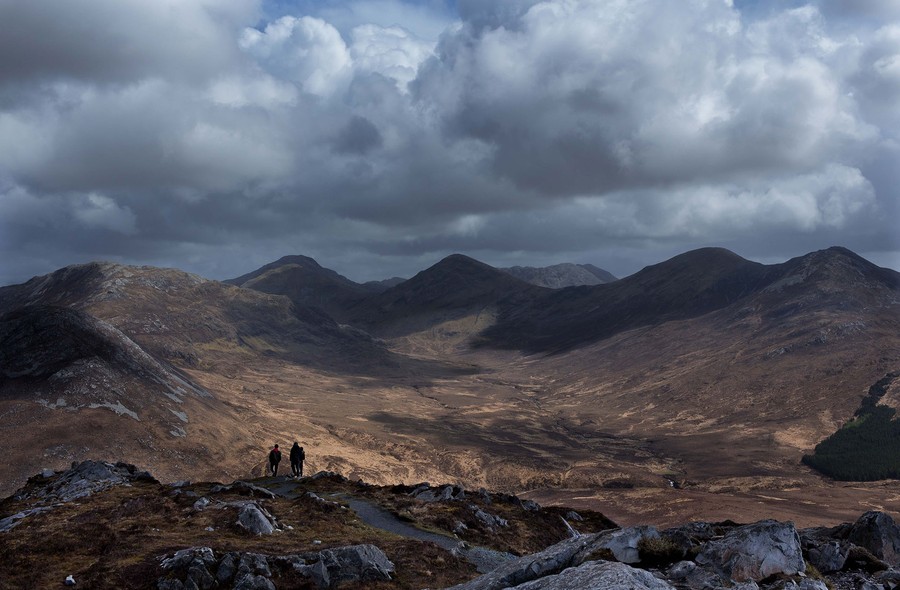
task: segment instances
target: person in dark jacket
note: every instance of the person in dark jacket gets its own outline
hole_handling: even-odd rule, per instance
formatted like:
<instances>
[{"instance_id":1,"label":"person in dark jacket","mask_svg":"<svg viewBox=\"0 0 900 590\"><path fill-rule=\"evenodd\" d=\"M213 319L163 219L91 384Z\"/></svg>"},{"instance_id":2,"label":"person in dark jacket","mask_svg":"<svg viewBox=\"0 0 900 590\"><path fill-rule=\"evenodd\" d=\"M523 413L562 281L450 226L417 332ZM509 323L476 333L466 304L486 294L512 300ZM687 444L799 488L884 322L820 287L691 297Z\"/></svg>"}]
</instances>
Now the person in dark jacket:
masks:
<instances>
[{"instance_id":1,"label":"person in dark jacket","mask_svg":"<svg viewBox=\"0 0 900 590\"><path fill-rule=\"evenodd\" d=\"M281 459L281 450L280 452L279 447L276 443L273 448L270 450L268 458L269 462L269 470L273 476L277 476L278 465Z\"/></svg>"},{"instance_id":2,"label":"person in dark jacket","mask_svg":"<svg viewBox=\"0 0 900 590\"><path fill-rule=\"evenodd\" d=\"M291 447L290 456L291 466L294 477L303 477L303 463L305 459L305 453L303 447L299 446L298 442L295 441L292 448Z\"/></svg>"}]
</instances>

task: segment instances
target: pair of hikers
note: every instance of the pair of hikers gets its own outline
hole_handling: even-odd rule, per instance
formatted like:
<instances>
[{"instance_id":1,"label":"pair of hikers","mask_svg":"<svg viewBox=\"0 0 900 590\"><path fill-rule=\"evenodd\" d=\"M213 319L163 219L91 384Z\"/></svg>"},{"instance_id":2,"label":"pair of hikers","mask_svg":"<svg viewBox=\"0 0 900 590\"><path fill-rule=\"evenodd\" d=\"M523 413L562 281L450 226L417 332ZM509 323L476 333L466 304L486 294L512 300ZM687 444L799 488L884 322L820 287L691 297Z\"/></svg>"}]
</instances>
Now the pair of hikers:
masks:
<instances>
[{"instance_id":1,"label":"pair of hikers","mask_svg":"<svg viewBox=\"0 0 900 590\"><path fill-rule=\"evenodd\" d=\"M293 477L302 477L303 473L303 463L305 459L305 453L303 448L295 441L289 455ZM278 465L281 459L281 452L277 443L269 452L268 460L269 462L269 473L273 476L277 476Z\"/></svg>"}]
</instances>

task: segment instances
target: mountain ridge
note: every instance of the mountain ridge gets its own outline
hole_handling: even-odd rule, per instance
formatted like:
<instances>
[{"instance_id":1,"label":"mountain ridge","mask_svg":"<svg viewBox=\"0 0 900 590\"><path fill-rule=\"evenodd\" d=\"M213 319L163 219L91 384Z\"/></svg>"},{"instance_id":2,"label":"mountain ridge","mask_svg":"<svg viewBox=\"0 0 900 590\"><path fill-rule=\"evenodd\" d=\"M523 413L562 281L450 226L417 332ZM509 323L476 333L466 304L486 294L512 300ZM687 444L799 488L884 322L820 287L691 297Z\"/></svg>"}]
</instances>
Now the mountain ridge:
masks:
<instances>
[{"instance_id":1,"label":"mountain ridge","mask_svg":"<svg viewBox=\"0 0 900 590\"><path fill-rule=\"evenodd\" d=\"M122 405L142 417L142 422L104 407L66 410L46 383L38 383L31 400L1 400L0 416L32 415L29 425L3 423L8 436L26 438L18 429L41 423L46 440L27 439L47 456L72 461L98 448L178 478L179 470L261 475L265 467L262 447L274 441L303 440L314 469L344 472L374 482L449 481L581 502L610 502L613 517L632 523L650 497L659 514L710 513L724 497L753 514L757 502L788 501L779 514L808 518L806 504L792 504L799 480L833 514L849 503L884 500L885 489L871 484L862 494L825 482L798 464L801 457L853 415L860 395L877 379L900 368L900 313L897 275L839 248L808 254L779 265L759 265L724 249L704 249L684 254L607 285L547 289L530 285L464 255L452 256L392 288L346 306L339 322L320 308L292 302L289 298L211 281L179 271L100 264L66 268L21 285L0 288L0 310L28 303L66 306L109 323L155 359L169 365L212 396L190 400L184 439L162 431L134 436L151 423L124 400ZM0 460L3 481L13 482L23 474ZM153 400L149 380L129 394ZM113 434L106 440L93 436L102 429ZM142 447L124 444L140 438Z\"/></svg>"}]
</instances>

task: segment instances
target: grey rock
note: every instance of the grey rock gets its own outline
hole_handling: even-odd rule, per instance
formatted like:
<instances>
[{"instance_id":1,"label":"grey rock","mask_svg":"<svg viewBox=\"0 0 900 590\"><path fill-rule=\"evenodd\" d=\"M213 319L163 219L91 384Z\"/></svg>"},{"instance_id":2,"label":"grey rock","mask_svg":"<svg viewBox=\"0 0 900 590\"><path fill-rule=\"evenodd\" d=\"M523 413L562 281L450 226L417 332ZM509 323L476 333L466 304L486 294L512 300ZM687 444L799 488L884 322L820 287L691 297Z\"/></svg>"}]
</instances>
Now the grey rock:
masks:
<instances>
[{"instance_id":1,"label":"grey rock","mask_svg":"<svg viewBox=\"0 0 900 590\"><path fill-rule=\"evenodd\" d=\"M56 473L54 470L45 468L41 471L40 476L45 479L48 479L54 476Z\"/></svg>"},{"instance_id":2,"label":"grey rock","mask_svg":"<svg viewBox=\"0 0 900 590\"><path fill-rule=\"evenodd\" d=\"M19 512L8 517L0 519L0 533L8 532L17 526L21 521L29 516L52 510L52 507L38 507L35 508Z\"/></svg>"},{"instance_id":3,"label":"grey rock","mask_svg":"<svg viewBox=\"0 0 900 590\"><path fill-rule=\"evenodd\" d=\"M413 497L424 502L433 502L461 500L466 498L465 490L461 486L453 485L446 485L438 488L434 488L421 486L418 487L409 494Z\"/></svg>"},{"instance_id":4,"label":"grey rock","mask_svg":"<svg viewBox=\"0 0 900 590\"><path fill-rule=\"evenodd\" d=\"M457 535L461 535L468 531L468 526L464 524L464 523L460 521L456 521L453 527L452 532Z\"/></svg>"},{"instance_id":5,"label":"grey rock","mask_svg":"<svg viewBox=\"0 0 900 590\"><path fill-rule=\"evenodd\" d=\"M217 580L221 585L233 578L237 572L237 567L240 558L238 553L230 552L224 555L219 564L216 575Z\"/></svg>"},{"instance_id":6,"label":"grey rock","mask_svg":"<svg viewBox=\"0 0 900 590\"><path fill-rule=\"evenodd\" d=\"M509 526L509 524L507 520L487 512L474 505L468 506L472 510L474 515L477 520L489 529L493 529L498 527L505 528Z\"/></svg>"},{"instance_id":7,"label":"grey rock","mask_svg":"<svg viewBox=\"0 0 900 590\"><path fill-rule=\"evenodd\" d=\"M265 498L274 499L278 495L267 489L248 482L238 480L228 485L223 485L219 484L214 486L210 489L210 493L213 494L228 492L235 492L244 495L248 495L252 497L259 496Z\"/></svg>"},{"instance_id":8,"label":"grey rock","mask_svg":"<svg viewBox=\"0 0 900 590\"><path fill-rule=\"evenodd\" d=\"M820 572L824 574L839 571L843 569L847 560L849 548L837 541L828 541L807 549L807 555L810 563Z\"/></svg>"},{"instance_id":9,"label":"grey rock","mask_svg":"<svg viewBox=\"0 0 900 590\"><path fill-rule=\"evenodd\" d=\"M73 463L71 468L61 473L56 479L34 494L45 501L68 502L86 497L98 492L120 485L124 485L134 481L156 481L150 474L144 471L140 471L133 465L122 463L112 463L88 460L80 463Z\"/></svg>"},{"instance_id":10,"label":"grey rock","mask_svg":"<svg viewBox=\"0 0 900 590\"><path fill-rule=\"evenodd\" d=\"M268 556L262 554L252 553L246 553L241 556L238 567L238 574L244 574L249 573L271 577L271 571L268 562Z\"/></svg>"},{"instance_id":11,"label":"grey rock","mask_svg":"<svg viewBox=\"0 0 900 590\"><path fill-rule=\"evenodd\" d=\"M164 579L162 578L157 581L157 590L186 590L183 584L180 580L174 579Z\"/></svg>"},{"instance_id":12,"label":"grey rock","mask_svg":"<svg viewBox=\"0 0 900 590\"><path fill-rule=\"evenodd\" d=\"M188 571L187 582L191 583L199 589L197 590L209 590L213 588L217 585L216 579L212 576L204 565L197 563L190 565Z\"/></svg>"},{"instance_id":13,"label":"grey rock","mask_svg":"<svg viewBox=\"0 0 900 590\"><path fill-rule=\"evenodd\" d=\"M216 559L213 550L208 547L194 547L186 549L179 550L171 557L163 559L160 564L163 569L170 570L180 570L187 569L191 566L197 564L207 567L216 564Z\"/></svg>"},{"instance_id":14,"label":"grey rock","mask_svg":"<svg viewBox=\"0 0 900 590\"><path fill-rule=\"evenodd\" d=\"M536 512L541 510L541 506L537 502L530 500L522 500L521 503L521 507L527 511L532 512Z\"/></svg>"},{"instance_id":15,"label":"grey rock","mask_svg":"<svg viewBox=\"0 0 900 590\"><path fill-rule=\"evenodd\" d=\"M895 565L900 564L900 529L891 517L883 512L871 511L865 513L850 527L848 539L851 543L868 549L872 554L890 564Z\"/></svg>"},{"instance_id":16,"label":"grey rock","mask_svg":"<svg viewBox=\"0 0 900 590\"><path fill-rule=\"evenodd\" d=\"M651 526L638 526L621 529L616 529L600 533L598 541L594 546L595 550L601 548L610 549L617 561L628 564L637 564L640 560L638 545L643 538L658 538L659 534L656 528Z\"/></svg>"},{"instance_id":17,"label":"grey rock","mask_svg":"<svg viewBox=\"0 0 900 590\"><path fill-rule=\"evenodd\" d=\"M461 544L452 550L451 554L465 559L476 566L478 573L485 574L493 571L502 565L518 557L510 553L498 551L482 547L469 547L464 543L459 543Z\"/></svg>"},{"instance_id":18,"label":"grey rock","mask_svg":"<svg viewBox=\"0 0 900 590\"><path fill-rule=\"evenodd\" d=\"M233 590L276 590L276 588L272 581L265 577L265 576L247 573L249 574L238 574L235 580Z\"/></svg>"},{"instance_id":19,"label":"grey rock","mask_svg":"<svg viewBox=\"0 0 900 590\"><path fill-rule=\"evenodd\" d=\"M722 539L708 542L695 560L699 565L709 567L724 577L740 582L752 580L757 581L776 574L794 575L805 570L799 535L793 524L769 520L733 529Z\"/></svg>"},{"instance_id":20,"label":"grey rock","mask_svg":"<svg viewBox=\"0 0 900 590\"><path fill-rule=\"evenodd\" d=\"M578 513L573 510L566 513L565 519L571 521L581 522L585 519Z\"/></svg>"},{"instance_id":21,"label":"grey rock","mask_svg":"<svg viewBox=\"0 0 900 590\"><path fill-rule=\"evenodd\" d=\"M697 564L691 561L682 561L672 565L666 573L666 578L671 581L677 583L680 588L687 588L693 590L704 590L708 589L719 588L723 586L724 580L718 575L711 571L698 567Z\"/></svg>"},{"instance_id":22,"label":"grey rock","mask_svg":"<svg viewBox=\"0 0 900 590\"><path fill-rule=\"evenodd\" d=\"M240 509L237 522L238 525L248 532L255 535L266 535L274 533L276 529L275 522L267 512L254 502L243 505Z\"/></svg>"},{"instance_id":23,"label":"grey rock","mask_svg":"<svg viewBox=\"0 0 900 590\"><path fill-rule=\"evenodd\" d=\"M900 571L892 570L886 570L876 574L874 578L877 582L881 583L888 588L895 588L900 587Z\"/></svg>"},{"instance_id":24,"label":"grey rock","mask_svg":"<svg viewBox=\"0 0 900 590\"><path fill-rule=\"evenodd\" d=\"M499 590L511 587L546 576L556 574L569 567L582 563L595 549L599 534L564 540L540 552L510 560L494 570L470 581L453 587L454 590Z\"/></svg>"},{"instance_id":25,"label":"grey rock","mask_svg":"<svg viewBox=\"0 0 900 590\"><path fill-rule=\"evenodd\" d=\"M389 581L394 570L394 565L380 549L373 545L365 544L325 550L319 552L319 560L311 566L303 566L319 588L331 588L347 582L362 582Z\"/></svg>"},{"instance_id":26,"label":"grey rock","mask_svg":"<svg viewBox=\"0 0 900 590\"><path fill-rule=\"evenodd\" d=\"M168 485L173 488L177 489L189 486L192 484L189 480L181 480L179 481L173 482L169 484Z\"/></svg>"},{"instance_id":27,"label":"grey rock","mask_svg":"<svg viewBox=\"0 0 900 590\"><path fill-rule=\"evenodd\" d=\"M674 590L674 587L665 581L658 579L647 571L634 568L626 564L614 562L592 561L577 567L569 568L558 574L545 577L515 586L515 590L638 590Z\"/></svg>"},{"instance_id":28,"label":"grey rock","mask_svg":"<svg viewBox=\"0 0 900 590\"><path fill-rule=\"evenodd\" d=\"M195 502L194 501L193 508L194 510L201 511L205 508L210 504L210 500L206 497L202 497Z\"/></svg>"}]
</instances>

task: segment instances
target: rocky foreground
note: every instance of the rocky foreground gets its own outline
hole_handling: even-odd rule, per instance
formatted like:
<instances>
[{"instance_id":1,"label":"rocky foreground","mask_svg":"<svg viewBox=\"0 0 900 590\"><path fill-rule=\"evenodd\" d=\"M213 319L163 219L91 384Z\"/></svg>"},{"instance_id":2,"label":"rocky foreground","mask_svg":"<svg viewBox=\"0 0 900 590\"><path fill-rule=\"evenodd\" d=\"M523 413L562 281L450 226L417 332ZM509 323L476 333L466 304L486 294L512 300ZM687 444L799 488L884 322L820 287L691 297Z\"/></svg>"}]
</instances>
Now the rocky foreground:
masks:
<instances>
[{"instance_id":1,"label":"rocky foreground","mask_svg":"<svg viewBox=\"0 0 900 590\"><path fill-rule=\"evenodd\" d=\"M650 526L619 528L600 514L545 507L509 495L469 491L456 486L372 486L326 472L298 480L282 477L222 484L181 482L163 485L133 465L86 461L62 472L45 470L12 496L0 502L0 589L49 588L63 586L170 590L330 588L452 588L462 590L634 589L638 590L739 588L745 590L893 589L900 586L900 528L888 514L867 511L855 522L831 528L796 529L792 523L767 520L751 524L694 522L662 531Z\"/></svg>"}]
</instances>

